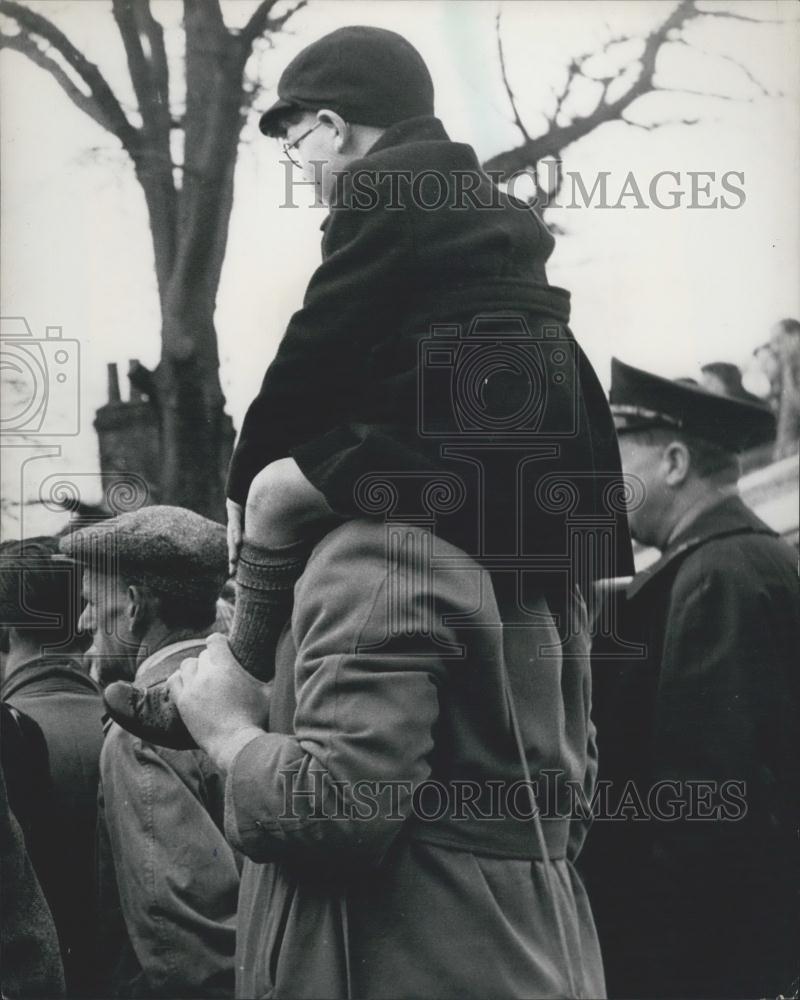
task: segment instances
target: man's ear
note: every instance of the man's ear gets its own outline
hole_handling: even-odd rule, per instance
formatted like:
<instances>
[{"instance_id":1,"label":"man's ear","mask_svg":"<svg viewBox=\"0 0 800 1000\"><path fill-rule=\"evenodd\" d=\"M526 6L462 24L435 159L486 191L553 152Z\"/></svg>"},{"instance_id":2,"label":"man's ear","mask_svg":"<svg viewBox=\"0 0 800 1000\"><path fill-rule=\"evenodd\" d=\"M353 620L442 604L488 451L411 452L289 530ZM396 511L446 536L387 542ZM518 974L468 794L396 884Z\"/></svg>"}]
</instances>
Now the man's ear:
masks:
<instances>
[{"instance_id":1,"label":"man's ear","mask_svg":"<svg viewBox=\"0 0 800 1000\"><path fill-rule=\"evenodd\" d=\"M152 614L152 598L147 588L139 584L130 584L127 590L127 619L130 632L137 637L143 636L151 622Z\"/></svg>"},{"instance_id":2,"label":"man's ear","mask_svg":"<svg viewBox=\"0 0 800 1000\"><path fill-rule=\"evenodd\" d=\"M664 483L671 487L677 487L683 484L688 476L691 466L691 456L688 448L684 442L675 440L669 443L665 448L662 455L662 461L664 469Z\"/></svg>"},{"instance_id":3,"label":"man's ear","mask_svg":"<svg viewBox=\"0 0 800 1000\"><path fill-rule=\"evenodd\" d=\"M352 140L352 130L344 119L336 112L330 109L320 109L317 113L317 120L331 127L334 132L334 137L333 142L335 150L339 153L346 152L349 144Z\"/></svg>"}]
</instances>

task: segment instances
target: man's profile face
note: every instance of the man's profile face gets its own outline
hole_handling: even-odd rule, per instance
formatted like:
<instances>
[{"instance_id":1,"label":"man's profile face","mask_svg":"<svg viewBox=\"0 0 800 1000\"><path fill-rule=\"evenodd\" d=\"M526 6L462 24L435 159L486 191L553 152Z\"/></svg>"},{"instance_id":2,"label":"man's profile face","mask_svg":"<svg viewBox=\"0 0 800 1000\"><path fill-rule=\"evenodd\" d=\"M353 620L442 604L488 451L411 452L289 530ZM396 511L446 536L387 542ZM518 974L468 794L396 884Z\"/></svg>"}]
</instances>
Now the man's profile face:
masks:
<instances>
[{"instance_id":1,"label":"man's profile face","mask_svg":"<svg viewBox=\"0 0 800 1000\"><path fill-rule=\"evenodd\" d=\"M115 575L97 572L86 569L83 576L82 595L86 603L78 623L78 628L92 636L93 665L99 683L104 686L116 679L132 679L139 643L130 630L128 585Z\"/></svg>"},{"instance_id":2,"label":"man's profile face","mask_svg":"<svg viewBox=\"0 0 800 1000\"><path fill-rule=\"evenodd\" d=\"M330 205L336 171L345 170L351 158L343 155L336 149L337 130L333 124L324 118L320 119L314 111L304 112L301 120L286 125L283 142L292 147L289 151L291 158L301 164L304 178L308 181L314 183L317 191L317 198L326 204Z\"/></svg>"},{"instance_id":3,"label":"man's profile face","mask_svg":"<svg viewBox=\"0 0 800 1000\"><path fill-rule=\"evenodd\" d=\"M668 508L669 494L664 479L664 469L662 458L664 449L662 445L648 442L634 432L619 434L619 445L623 471L626 476L635 476L642 485L636 489L636 496L644 495L641 503L634 509L629 510L628 516L631 533L635 540L646 546L658 546L663 538L664 520Z\"/></svg>"}]
</instances>

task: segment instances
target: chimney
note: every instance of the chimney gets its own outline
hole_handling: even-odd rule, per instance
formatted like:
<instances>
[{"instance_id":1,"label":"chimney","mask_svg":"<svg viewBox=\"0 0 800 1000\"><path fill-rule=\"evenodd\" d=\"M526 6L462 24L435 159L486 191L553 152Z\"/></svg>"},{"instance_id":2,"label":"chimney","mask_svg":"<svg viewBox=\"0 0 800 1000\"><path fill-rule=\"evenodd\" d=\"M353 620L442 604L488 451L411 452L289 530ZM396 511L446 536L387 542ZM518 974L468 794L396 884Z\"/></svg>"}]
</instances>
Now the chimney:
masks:
<instances>
[{"instance_id":1,"label":"chimney","mask_svg":"<svg viewBox=\"0 0 800 1000\"><path fill-rule=\"evenodd\" d=\"M121 402L120 388L119 384L118 371L116 363L110 363L107 365L108 385L108 402L112 404Z\"/></svg>"}]
</instances>

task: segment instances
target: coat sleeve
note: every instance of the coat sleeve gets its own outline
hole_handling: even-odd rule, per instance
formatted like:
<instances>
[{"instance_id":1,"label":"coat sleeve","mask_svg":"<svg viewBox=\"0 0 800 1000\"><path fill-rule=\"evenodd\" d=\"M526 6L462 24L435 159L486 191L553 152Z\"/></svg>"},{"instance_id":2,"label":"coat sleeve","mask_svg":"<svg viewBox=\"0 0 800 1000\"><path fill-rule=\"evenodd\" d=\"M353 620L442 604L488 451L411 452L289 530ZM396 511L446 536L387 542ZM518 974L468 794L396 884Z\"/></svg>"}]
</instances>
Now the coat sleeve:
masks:
<instances>
[{"instance_id":1,"label":"coat sleeve","mask_svg":"<svg viewBox=\"0 0 800 1000\"><path fill-rule=\"evenodd\" d=\"M101 775L106 829L116 872L120 902L130 942L152 995L212 997L231 995L233 988L236 909L239 875L234 854L204 804L204 775L195 754L155 749L112 725L101 755Z\"/></svg>"},{"instance_id":2,"label":"coat sleeve","mask_svg":"<svg viewBox=\"0 0 800 1000\"><path fill-rule=\"evenodd\" d=\"M429 639L411 650L403 636L391 636L387 614L387 569L381 528L368 529L372 543L354 546L339 539L316 551L297 588L293 626L296 640L295 683L297 698L293 735L266 733L247 744L234 760L227 781L226 828L231 843L257 862L298 857L304 864L325 859L358 865L379 863L410 812L413 790L430 775L429 755L433 747L433 730L439 715L438 689L446 667ZM426 599L422 589L411 585L412 598L403 610L406 632L425 632Z\"/></svg>"},{"instance_id":3,"label":"coat sleeve","mask_svg":"<svg viewBox=\"0 0 800 1000\"><path fill-rule=\"evenodd\" d=\"M316 439L346 421L361 382L361 370L370 346L385 336L385 316L393 314L387 303L398 302L404 288L409 288L410 246L409 225L404 212L388 210L380 203L366 210L353 203L351 190L343 190L340 206L333 209L323 244L323 261L310 280L302 308L292 316L275 358L268 369L259 392L246 413L229 469L227 496L243 505L254 475L272 461L290 455L296 446ZM342 446L336 438L329 443L334 450Z\"/></svg>"}]
</instances>

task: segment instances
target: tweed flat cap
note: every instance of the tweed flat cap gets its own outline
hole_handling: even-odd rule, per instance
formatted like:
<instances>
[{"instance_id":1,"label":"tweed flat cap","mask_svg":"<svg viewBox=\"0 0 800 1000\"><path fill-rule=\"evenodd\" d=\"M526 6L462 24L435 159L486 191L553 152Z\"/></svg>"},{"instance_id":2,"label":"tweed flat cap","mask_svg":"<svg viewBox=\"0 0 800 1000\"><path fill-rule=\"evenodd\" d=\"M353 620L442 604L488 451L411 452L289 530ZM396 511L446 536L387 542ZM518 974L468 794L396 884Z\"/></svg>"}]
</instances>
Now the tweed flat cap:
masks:
<instances>
[{"instance_id":1,"label":"tweed flat cap","mask_svg":"<svg viewBox=\"0 0 800 1000\"><path fill-rule=\"evenodd\" d=\"M618 433L656 427L673 427L734 453L741 452L772 440L775 434L775 418L765 406L713 393L701 387L677 380L671 380L634 367L612 358L610 406Z\"/></svg>"},{"instance_id":2,"label":"tweed flat cap","mask_svg":"<svg viewBox=\"0 0 800 1000\"><path fill-rule=\"evenodd\" d=\"M195 600L218 595L226 578L227 566L226 530L223 526L187 509L172 506L156 505L129 512L77 531L61 539L60 550L83 564L107 572L114 568L128 581L145 584L158 591Z\"/></svg>"}]
</instances>

